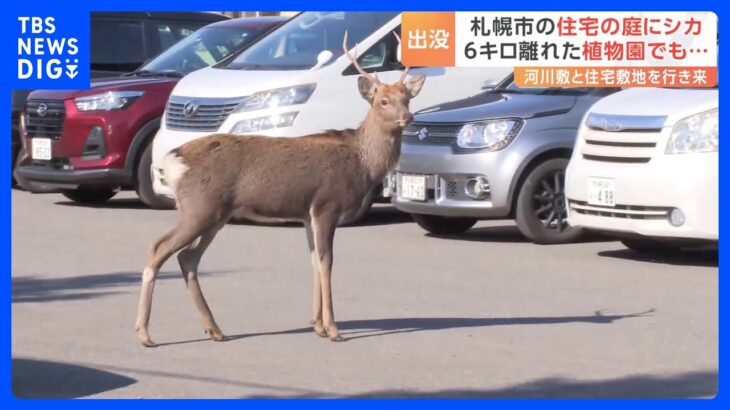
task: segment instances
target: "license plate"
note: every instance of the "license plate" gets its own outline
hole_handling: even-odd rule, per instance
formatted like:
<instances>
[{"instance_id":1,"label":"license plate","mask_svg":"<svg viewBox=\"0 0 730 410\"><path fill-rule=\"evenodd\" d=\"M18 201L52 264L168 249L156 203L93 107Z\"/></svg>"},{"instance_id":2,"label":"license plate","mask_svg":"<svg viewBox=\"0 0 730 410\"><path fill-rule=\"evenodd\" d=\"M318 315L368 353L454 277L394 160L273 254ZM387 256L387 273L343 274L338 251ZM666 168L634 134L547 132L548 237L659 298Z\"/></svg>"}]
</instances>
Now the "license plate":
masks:
<instances>
[{"instance_id":1,"label":"license plate","mask_svg":"<svg viewBox=\"0 0 730 410\"><path fill-rule=\"evenodd\" d=\"M615 186L614 179L606 178L588 178L588 204L593 205L615 207Z\"/></svg>"},{"instance_id":2,"label":"license plate","mask_svg":"<svg viewBox=\"0 0 730 410\"><path fill-rule=\"evenodd\" d=\"M424 201L426 200L426 176L420 175L401 175L400 184L397 188L398 195L404 199Z\"/></svg>"},{"instance_id":3,"label":"license plate","mask_svg":"<svg viewBox=\"0 0 730 410\"><path fill-rule=\"evenodd\" d=\"M51 160L51 139L45 138L32 138L31 143L32 148L31 155L32 159L43 160Z\"/></svg>"}]
</instances>

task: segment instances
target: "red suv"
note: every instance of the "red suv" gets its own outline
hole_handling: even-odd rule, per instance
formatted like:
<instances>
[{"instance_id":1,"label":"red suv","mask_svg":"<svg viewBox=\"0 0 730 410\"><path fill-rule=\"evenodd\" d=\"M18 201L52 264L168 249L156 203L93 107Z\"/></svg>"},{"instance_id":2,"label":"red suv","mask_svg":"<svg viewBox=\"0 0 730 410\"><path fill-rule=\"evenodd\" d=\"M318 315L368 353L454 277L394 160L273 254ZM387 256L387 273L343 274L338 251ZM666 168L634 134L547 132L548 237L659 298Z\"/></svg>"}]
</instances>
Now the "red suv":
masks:
<instances>
[{"instance_id":1,"label":"red suv","mask_svg":"<svg viewBox=\"0 0 730 410\"><path fill-rule=\"evenodd\" d=\"M178 80L186 74L215 63L239 51L271 29L285 21L282 17L237 18L210 24L190 35L136 71L117 77L94 80L88 90L41 90L30 93L21 121L21 135L25 149L16 172L20 183L26 181L58 188L70 200L85 203L100 203L112 198L120 188L134 188L143 202L154 208L166 208L171 206L170 200L156 196L152 190L150 173L152 140L156 133L169 96Z\"/></svg>"}]
</instances>

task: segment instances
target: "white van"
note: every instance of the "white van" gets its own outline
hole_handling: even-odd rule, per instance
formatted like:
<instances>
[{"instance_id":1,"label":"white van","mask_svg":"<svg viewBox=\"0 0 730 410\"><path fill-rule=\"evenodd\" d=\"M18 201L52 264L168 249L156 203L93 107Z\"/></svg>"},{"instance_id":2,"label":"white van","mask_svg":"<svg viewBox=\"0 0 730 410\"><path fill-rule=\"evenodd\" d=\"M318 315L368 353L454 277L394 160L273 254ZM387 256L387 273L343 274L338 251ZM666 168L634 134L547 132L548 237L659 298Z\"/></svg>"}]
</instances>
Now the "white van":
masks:
<instances>
[{"instance_id":1,"label":"white van","mask_svg":"<svg viewBox=\"0 0 730 410\"><path fill-rule=\"evenodd\" d=\"M568 221L572 225L617 235L627 247L639 251L652 251L696 243L717 242L719 226L718 200L719 128L719 89L687 89L631 88L599 100L590 110L581 125L572 158L567 169L565 189L569 205Z\"/></svg>"},{"instance_id":2,"label":"white van","mask_svg":"<svg viewBox=\"0 0 730 410\"><path fill-rule=\"evenodd\" d=\"M342 44L344 33L348 31L350 50L357 44L358 63L368 72L375 72L383 82L394 82L400 77L399 44L393 33L400 33L401 15L396 12L305 12L298 15L238 55L218 65L189 74L178 83L171 96L159 131L154 141L152 169L154 191L159 195L172 197L173 193L166 183L160 169L162 158L171 150L191 140L215 133L249 134L290 137L301 136L329 129L356 128L364 118L369 107L359 95L357 85L358 73L343 53ZM473 95L507 75L512 68L473 68L411 67L410 75L424 75L428 78L422 91L411 103L411 112L443 102Z\"/></svg>"}]
</instances>

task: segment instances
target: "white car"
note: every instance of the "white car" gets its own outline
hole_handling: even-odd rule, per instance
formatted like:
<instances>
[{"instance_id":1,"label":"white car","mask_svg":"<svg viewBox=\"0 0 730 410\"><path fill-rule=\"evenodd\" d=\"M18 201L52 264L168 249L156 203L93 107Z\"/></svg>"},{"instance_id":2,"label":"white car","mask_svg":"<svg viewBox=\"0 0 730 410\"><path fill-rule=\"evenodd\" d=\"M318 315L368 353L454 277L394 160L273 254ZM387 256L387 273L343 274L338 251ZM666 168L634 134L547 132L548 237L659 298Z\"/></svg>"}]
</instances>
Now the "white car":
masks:
<instances>
[{"instance_id":1,"label":"white car","mask_svg":"<svg viewBox=\"0 0 730 410\"><path fill-rule=\"evenodd\" d=\"M566 194L568 201L568 221L571 225L616 234L629 249L647 251L693 243L716 242L718 238L718 139L718 89L673 89L635 88L622 91L598 101L584 117L574 151L566 173Z\"/></svg>"},{"instance_id":2,"label":"white car","mask_svg":"<svg viewBox=\"0 0 730 410\"><path fill-rule=\"evenodd\" d=\"M161 173L162 158L173 149L189 141L214 133L253 134L271 136L295 137L331 129L356 128L363 119L369 107L360 97L357 86L358 73L343 53L342 44L344 33L348 31L350 50L357 45L358 61L367 72L375 72L383 82L394 82L400 77L399 41L393 33L400 33L401 15L396 12L303 12L239 54L218 65L192 73L181 80L171 94L161 126L154 140L152 170L154 191L159 195L174 196ZM411 103L411 112L442 102L464 97L481 92L483 87L497 82L511 71L509 67L495 69L473 68L413 67L410 75L425 75L427 80L422 92Z\"/></svg>"}]
</instances>

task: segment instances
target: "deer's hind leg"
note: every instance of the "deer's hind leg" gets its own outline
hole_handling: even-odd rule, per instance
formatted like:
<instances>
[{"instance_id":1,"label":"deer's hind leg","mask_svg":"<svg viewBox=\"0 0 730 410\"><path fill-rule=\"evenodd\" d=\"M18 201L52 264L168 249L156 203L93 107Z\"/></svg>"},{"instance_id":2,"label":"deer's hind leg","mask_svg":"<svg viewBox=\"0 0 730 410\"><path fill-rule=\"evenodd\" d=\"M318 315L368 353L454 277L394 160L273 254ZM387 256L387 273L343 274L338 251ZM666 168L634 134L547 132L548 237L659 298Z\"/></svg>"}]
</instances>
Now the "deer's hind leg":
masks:
<instances>
[{"instance_id":1,"label":"deer's hind leg","mask_svg":"<svg viewBox=\"0 0 730 410\"><path fill-rule=\"evenodd\" d=\"M186 285L190 292L196 306L201 315L205 332L215 341L224 341L225 337L216 322L205 299L198 280L198 269L200 261L205 251L224 224L224 223L209 228L202 233L198 241L193 243L181 251L178 255L178 260Z\"/></svg>"},{"instance_id":2,"label":"deer's hind leg","mask_svg":"<svg viewBox=\"0 0 730 410\"><path fill-rule=\"evenodd\" d=\"M154 286L160 268L168 258L181 249L192 244L195 239L202 235L204 231L210 227L208 220L201 218L191 218L181 214L181 219L173 229L164 235L153 245L146 265L143 271L141 288L136 325L138 335L143 345L150 347L156 346L149 336L148 329Z\"/></svg>"}]
</instances>

